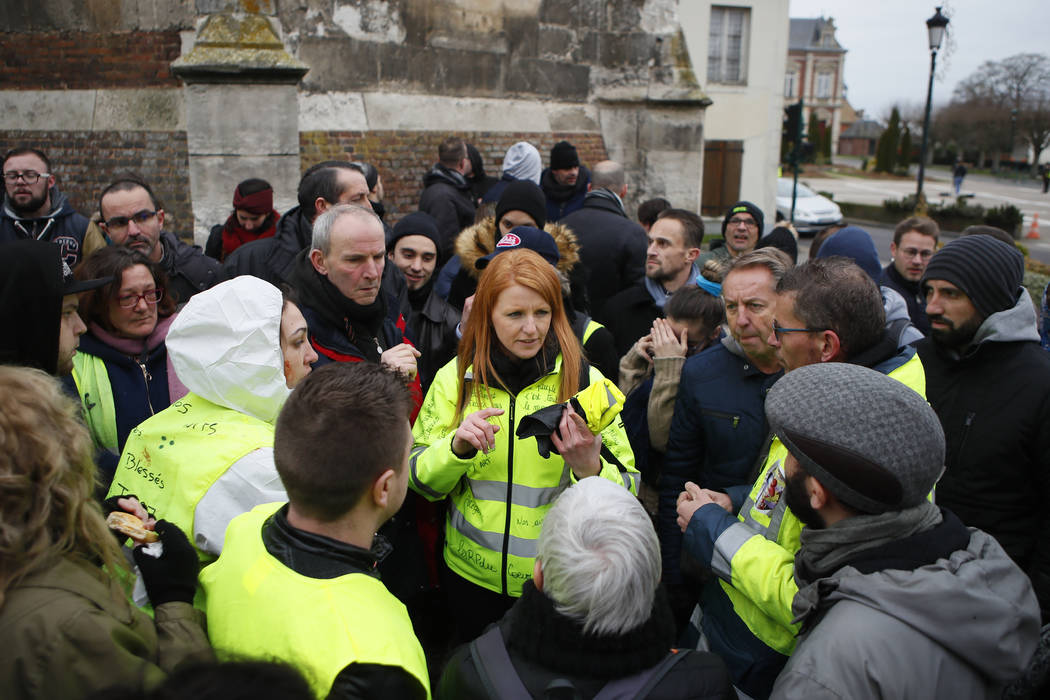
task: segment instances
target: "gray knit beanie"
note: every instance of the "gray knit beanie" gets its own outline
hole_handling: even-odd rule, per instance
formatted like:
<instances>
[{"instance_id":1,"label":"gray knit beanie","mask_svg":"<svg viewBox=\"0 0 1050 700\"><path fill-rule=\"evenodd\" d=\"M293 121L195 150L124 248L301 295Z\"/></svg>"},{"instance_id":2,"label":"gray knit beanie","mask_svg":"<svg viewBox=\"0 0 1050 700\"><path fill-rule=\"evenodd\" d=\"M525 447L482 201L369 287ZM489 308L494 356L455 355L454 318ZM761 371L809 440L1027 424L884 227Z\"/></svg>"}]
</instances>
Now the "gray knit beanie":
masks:
<instances>
[{"instance_id":1,"label":"gray knit beanie","mask_svg":"<svg viewBox=\"0 0 1050 700\"><path fill-rule=\"evenodd\" d=\"M944 433L938 417L922 396L896 380L876 371L857 365L834 362L808 365L785 374L769 391L765 404L766 414L773 430L806 472L818 480L845 504L861 512L873 514L904 509L918 505L927 497L943 470L945 451Z\"/></svg>"},{"instance_id":2,"label":"gray knit beanie","mask_svg":"<svg viewBox=\"0 0 1050 700\"><path fill-rule=\"evenodd\" d=\"M994 313L1012 308L1016 303L1024 272L1024 257L1018 249L989 235L980 234L961 237L947 244L932 256L921 280L923 284L928 280L941 280L951 283L963 291L982 315L986 317Z\"/></svg>"}]
</instances>

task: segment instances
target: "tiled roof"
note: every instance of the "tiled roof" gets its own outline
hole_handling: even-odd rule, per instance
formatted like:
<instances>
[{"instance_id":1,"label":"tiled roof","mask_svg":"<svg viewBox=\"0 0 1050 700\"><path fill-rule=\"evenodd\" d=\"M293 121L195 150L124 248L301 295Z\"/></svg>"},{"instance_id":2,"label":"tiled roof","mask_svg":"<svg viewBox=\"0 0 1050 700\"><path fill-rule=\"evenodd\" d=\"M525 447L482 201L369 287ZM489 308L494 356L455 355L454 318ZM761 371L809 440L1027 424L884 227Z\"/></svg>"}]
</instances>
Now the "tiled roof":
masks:
<instances>
[{"instance_id":1,"label":"tiled roof","mask_svg":"<svg viewBox=\"0 0 1050 700\"><path fill-rule=\"evenodd\" d=\"M812 50L845 51L833 36L830 46L821 46L821 32L830 20L823 18L803 19L791 18L789 25L789 50Z\"/></svg>"}]
</instances>

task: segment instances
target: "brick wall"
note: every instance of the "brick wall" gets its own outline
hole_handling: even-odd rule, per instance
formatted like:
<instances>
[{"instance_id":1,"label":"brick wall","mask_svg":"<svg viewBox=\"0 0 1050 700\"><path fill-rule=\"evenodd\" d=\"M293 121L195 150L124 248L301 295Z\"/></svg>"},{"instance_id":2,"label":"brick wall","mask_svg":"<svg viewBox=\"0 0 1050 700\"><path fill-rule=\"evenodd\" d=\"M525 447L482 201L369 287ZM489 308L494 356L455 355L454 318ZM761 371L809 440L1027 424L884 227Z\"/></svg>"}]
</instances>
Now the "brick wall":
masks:
<instances>
[{"instance_id":1,"label":"brick wall","mask_svg":"<svg viewBox=\"0 0 1050 700\"><path fill-rule=\"evenodd\" d=\"M89 217L97 210L97 196L119 170L132 170L140 174L153 189L166 213L165 228L192 239L192 220L188 168L188 152L185 132L103 131L0 131L0 154L12 148L26 146L40 149L50 158L59 190L67 196L75 209Z\"/></svg>"},{"instance_id":2,"label":"brick wall","mask_svg":"<svg viewBox=\"0 0 1050 700\"><path fill-rule=\"evenodd\" d=\"M0 84L6 89L86 89L146 87L178 87L181 83L170 73L170 63L181 55L181 43L178 31L150 32L126 32L103 34L64 31L43 33L0 33Z\"/></svg>"},{"instance_id":3,"label":"brick wall","mask_svg":"<svg viewBox=\"0 0 1050 700\"><path fill-rule=\"evenodd\" d=\"M300 133L300 151L303 170L323 160L361 160L374 164L379 170L385 190L384 203L389 213L386 221L394 223L403 215L416 209L422 186L422 177L437 160L437 146L448 134L440 132L398 131L313 131ZM545 168L548 163L551 147L560 140L568 140L576 146L581 162L588 166L607 158L605 145L600 133L516 132L466 132L459 135L477 147L482 156L486 174L498 178L505 151L517 141L527 141L538 148Z\"/></svg>"},{"instance_id":4,"label":"brick wall","mask_svg":"<svg viewBox=\"0 0 1050 700\"><path fill-rule=\"evenodd\" d=\"M45 131L0 131L0 154L14 147L29 146L43 150L51 160L58 187L76 209L88 217L96 211L98 194L118 171L131 170L139 173L152 186L166 213L166 228L187 239L191 238L192 211L190 197L186 136L185 132ZM388 222L394 223L403 215L416 209L424 175L436 161L438 144L448 135L442 132L397 131L341 132L314 131L300 133L301 166L303 170L322 160L363 160L377 165L383 180ZM585 166L608 158L601 133L469 132L460 135L481 151L487 174L498 177L504 153L512 144L524 140L538 147L545 167L553 144L564 139L574 143Z\"/></svg>"}]
</instances>

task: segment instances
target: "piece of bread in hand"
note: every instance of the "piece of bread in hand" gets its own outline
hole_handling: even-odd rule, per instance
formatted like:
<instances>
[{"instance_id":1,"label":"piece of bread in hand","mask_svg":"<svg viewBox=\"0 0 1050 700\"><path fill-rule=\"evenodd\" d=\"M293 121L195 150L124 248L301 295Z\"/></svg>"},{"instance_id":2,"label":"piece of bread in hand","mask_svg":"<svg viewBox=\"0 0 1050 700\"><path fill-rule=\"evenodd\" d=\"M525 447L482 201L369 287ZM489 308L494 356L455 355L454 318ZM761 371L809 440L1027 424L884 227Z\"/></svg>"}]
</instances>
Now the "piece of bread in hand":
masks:
<instances>
[{"instance_id":1,"label":"piece of bread in hand","mask_svg":"<svg viewBox=\"0 0 1050 700\"><path fill-rule=\"evenodd\" d=\"M126 512L114 511L109 514L106 522L109 527L128 536L138 544L157 542L159 538L155 532L146 528L142 520L136 516Z\"/></svg>"}]
</instances>

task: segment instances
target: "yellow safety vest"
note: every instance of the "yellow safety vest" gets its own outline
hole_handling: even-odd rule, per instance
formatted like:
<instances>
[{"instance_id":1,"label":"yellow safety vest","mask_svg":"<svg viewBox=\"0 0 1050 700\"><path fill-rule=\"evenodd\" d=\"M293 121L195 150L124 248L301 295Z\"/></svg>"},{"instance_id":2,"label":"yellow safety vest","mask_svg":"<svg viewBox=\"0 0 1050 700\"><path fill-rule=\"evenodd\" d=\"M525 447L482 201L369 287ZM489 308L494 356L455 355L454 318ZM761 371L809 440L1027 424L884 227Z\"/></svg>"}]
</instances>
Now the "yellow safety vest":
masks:
<instances>
[{"instance_id":1,"label":"yellow safety vest","mask_svg":"<svg viewBox=\"0 0 1050 700\"><path fill-rule=\"evenodd\" d=\"M800 536L803 525L789 509L782 496L785 478L783 465L788 452L778 438L774 438L760 474L738 515L739 522L726 529L715 543L711 566L736 613L758 639L778 652L789 656L795 648L798 625L792 623L793 615L791 605L798 588L794 578L794 557L800 547ZM925 376L918 354L914 354L909 360L888 374L925 397Z\"/></svg>"},{"instance_id":2,"label":"yellow safety vest","mask_svg":"<svg viewBox=\"0 0 1050 700\"><path fill-rule=\"evenodd\" d=\"M483 404L479 404L472 391L464 416L486 407L502 408L505 413L490 420L500 426L493 451L463 461L451 452L451 442L458 425L452 425L458 381L456 359L437 372L413 428L415 444L410 457L410 487L430 501L449 497L444 559L452 571L476 585L509 596L520 596L524 583L532 577L536 553L536 544L544 517L559 494L576 480L560 455L541 458L534 438L519 439L514 436L520 418L558 402L562 357L558 355L554 370L513 396L495 387L482 391ZM601 433L602 442L620 464L601 459L600 476L621 484L636 494L639 475L621 417L617 416ZM602 383L601 373L591 367L590 384ZM473 376L468 368L467 381Z\"/></svg>"},{"instance_id":3,"label":"yellow safety vest","mask_svg":"<svg viewBox=\"0 0 1050 700\"><path fill-rule=\"evenodd\" d=\"M118 453L118 434L116 422L116 413L112 388L105 362L96 356L86 353L79 352L74 355L72 375L82 402L84 418L96 447L108 450L114 454Z\"/></svg>"},{"instance_id":4,"label":"yellow safety vest","mask_svg":"<svg viewBox=\"0 0 1050 700\"><path fill-rule=\"evenodd\" d=\"M191 392L133 429L128 438L107 497L135 493L153 516L176 524L193 541L195 511L197 505L214 483L236 461L257 449L273 446L274 426L251 416L215 404ZM197 550L201 560L206 562L214 560L213 555Z\"/></svg>"},{"instance_id":5,"label":"yellow safety vest","mask_svg":"<svg viewBox=\"0 0 1050 700\"><path fill-rule=\"evenodd\" d=\"M326 698L338 673L352 662L403 667L430 692L426 660L404 605L393 596L379 579L364 573L353 573L329 579L313 579L291 570L267 552L260 535L264 522L284 504L279 503L262 505L230 522L221 558L203 570L199 579L204 589L210 641L221 660L240 658L277 659L292 665L305 675L318 698Z\"/></svg>"}]
</instances>

